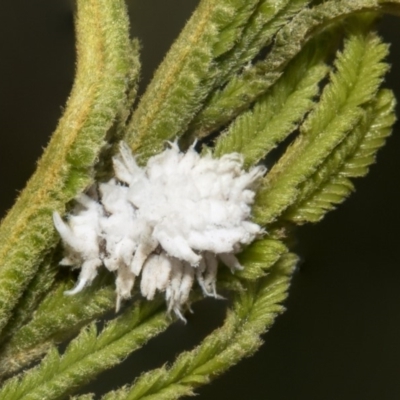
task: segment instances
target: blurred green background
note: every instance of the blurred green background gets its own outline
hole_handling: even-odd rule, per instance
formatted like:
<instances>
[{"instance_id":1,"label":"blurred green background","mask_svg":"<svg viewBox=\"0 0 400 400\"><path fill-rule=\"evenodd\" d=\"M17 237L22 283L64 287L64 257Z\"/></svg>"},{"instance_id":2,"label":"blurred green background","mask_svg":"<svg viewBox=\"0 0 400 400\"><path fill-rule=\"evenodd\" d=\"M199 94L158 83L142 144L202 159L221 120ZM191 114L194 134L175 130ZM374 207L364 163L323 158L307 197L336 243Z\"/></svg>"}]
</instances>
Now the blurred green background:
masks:
<instances>
[{"instance_id":1,"label":"blurred green background","mask_svg":"<svg viewBox=\"0 0 400 400\"><path fill-rule=\"evenodd\" d=\"M392 400L400 398L400 177L400 127L397 123L395 132L378 156L378 162L366 179L356 181L357 190L337 211L330 213L320 224L299 229L297 251L302 258L286 304L287 309L265 337L265 344L255 356L242 362L212 384L199 390L200 399L301 400ZM35 164L56 125L73 82L74 65L73 2L65 0L0 1L0 208L2 217L35 168ZM115 371L103 374L89 389L100 394L133 380L141 371L160 366L184 349L191 349L205 334L221 323L226 302L208 299L195 306L186 326L178 322L118 367ZM142 64L141 94L167 50L198 2L194 0L129 0L133 34L142 41ZM400 19L385 16L380 24L380 33L392 44L390 60L392 67L385 86L393 88L400 100L400 56Z\"/></svg>"}]
</instances>

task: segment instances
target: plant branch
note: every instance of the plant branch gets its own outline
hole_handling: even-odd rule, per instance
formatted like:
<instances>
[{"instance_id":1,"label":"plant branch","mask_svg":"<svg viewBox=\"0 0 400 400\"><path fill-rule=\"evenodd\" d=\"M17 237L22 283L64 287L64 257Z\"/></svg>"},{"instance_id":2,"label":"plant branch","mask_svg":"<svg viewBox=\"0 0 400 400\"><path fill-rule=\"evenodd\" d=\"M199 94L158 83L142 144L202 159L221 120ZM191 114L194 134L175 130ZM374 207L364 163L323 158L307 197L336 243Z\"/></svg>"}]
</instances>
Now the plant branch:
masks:
<instances>
[{"instance_id":1,"label":"plant branch","mask_svg":"<svg viewBox=\"0 0 400 400\"><path fill-rule=\"evenodd\" d=\"M37 170L18 199L15 205L3 221L0 230L0 331L9 319L13 308L49 250L58 240L52 221L53 210L64 214L66 204L91 183L93 178L93 167L101 150L105 144L105 138L125 102L127 89L131 66L130 45L128 37L128 21L123 0L79 0L76 29L77 33L78 63L75 83L64 114L38 166Z\"/></svg>"}]
</instances>

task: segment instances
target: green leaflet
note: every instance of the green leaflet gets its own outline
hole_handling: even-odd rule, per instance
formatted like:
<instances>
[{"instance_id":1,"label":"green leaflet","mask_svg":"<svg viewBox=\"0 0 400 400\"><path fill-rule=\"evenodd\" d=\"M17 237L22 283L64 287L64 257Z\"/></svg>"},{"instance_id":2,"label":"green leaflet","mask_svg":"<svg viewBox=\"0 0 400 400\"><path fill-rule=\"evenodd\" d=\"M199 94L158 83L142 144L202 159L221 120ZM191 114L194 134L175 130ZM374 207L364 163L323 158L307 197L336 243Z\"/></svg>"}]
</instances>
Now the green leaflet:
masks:
<instances>
[{"instance_id":1,"label":"green leaflet","mask_svg":"<svg viewBox=\"0 0 400 400\"><path fill-rule=\"evenodd\" d=\"M266 46L271 42L276 32L307 4L309 0L281 1L272 3L268 0L262 1L250 20L239 43L227 56L220 61L219 66L221 73L219 73L219 85L224 84L229 76L229 81L227 85L224 89L218 88L210 94L210 98L206 100L204 109L194 118L184 139L186 143L196 138L201 138L205 136L215 128L223 124L216 123L216 121L222 113L229 113L229 103L229 98L236 97L237 86L233 83L237 78L236 74L240 69L244 67L244 75L252 68L250 63L255 56ZM242 99L245 101L249 100L248 105L251 101L246 94ZM272 74L271 78L276 79L281 75L279 74ZM228 102L224 104L225 98ZM229 120L227 118L224 123Z\"/></svg>"},{"instance_id":2,"label":"green leaflet","mask_svg":"<svg viewBox=\"0 0 400 400\"><path fill-rule=\"evenodd\" d=\"M247 247L244 251L239 254L239 260L244 269L235 273L235 276L245 279L254 280L266 275L270 268L280 259L282 255L288 252L287 248L281 241L267 237L256 241Z\"/></svg>"},{"instance_id":3,"label":"green leaflet","mask_svg":"<svg viewBox=\"0 0 400 400\"><path fill-rule=\"evenodd\" d=\"M232 77L226 86L219 90L214 92L204 108L197 116L193 126L193 136L203 137L220 127L225 125L250 106L257 98L268 90L277 80L288 64L299 52L309 40L315 37L332 24L336 24L354 14L369 11L385 11L395 13L399 13L400 0L385 1L373 0L330 0L310 8L305 8L280 30L274 39L274 45L265 60L257 62L249 68L243 70L241 74Z\"/></svg>"},{"instance_id":4,"label":"green leaflet","mask_svg":"<svg viewBox=\"0 0 400 400\"><path fill-rule=\"evenodd\" d=\"M222 85L232 74L236 73L247 64L253 60L262 48L270 44L273 36L279 28L308 3L308 0L280 0L272 2L269 0L261 0L257 6L234 47L222 57L218 62L218 76L216 86Z\"/></svg>"},{"instance_id":5,"label":"green leaflet","mask_svg":"<svg viewBox=\"0 0 400 400\"><path fill-rule=\"evenodd\" d=\"M27 288L14 310L12 318L11 318L0 336L0 350L4 343L16 334L23 325L27 323L31 319L34 312L44 297L54 284L56 276L59 267L54 265L54 251L46 256L33 279L30 282Z\"/></svg>"},{"instance_id":6,"label":"green leaflet","mask_svg":"<svg viewBox=\"0 0 400 400\"><path fill-rule=\"evenodd\" d=\"M253 109L241 114L232 124L225 133L221 134L215 144L214 154L218 157L231 152L239 152L243 154L244 166L248 167L257 163L272 149L287 136L294 131L298 124L304 116L314 105L313 100L319 92L319 84L329 70L324 61L329 53L331 36L327 34L326 40L319 40L307 47L301 54L288 68L272 89L257 101Z\"/></svg>"},{"instance_id":7,"label":"green leaflet","mask_svg":"<svg viewBox=\"0 0 400 400\"><path fill-rule=\"evenodd\" d=\"M80 0L78 4L77 31L78 51L78 63L75 83L65 112L39 164L36 172L19 198L16 204L3 221L0 230L0 330L4 327L10 316L11 312L48 251L56 242L58 238L53 227L52 212L56 210L63 213L67 202L71 200L91 182L94 174L93 167L104 144L107 133L126 104L125 92L131 85L132 76L131 67L131 48L128 38L128 21L123 0Z\"/></svg>"},{"instance_id":8,"label":"green leaflet","mask_svg":"<svg viewBox=\"0 0 400 400\"><path fill-rule=\"evenodd\" d=\"M240 0L231 0L230 3L226 3L226 7L230 7L230 11L226 8L224 17L221 9L219 18L221 18L219 37L218 41L213 45L213 57L216 59L223 56L233 48L243 35L243 31L246 26L256 7L258 7L262 0L250 1L244 2Z\"/></svg>"},{"instance_id":9,"label":"green leaflet","mask_svg":"<svg viewBox=\"0 0 400 400\"><path fill-rule=\"evenodd\" d=\"M82 330L78 337L70 343L63 355L60 355L56 348L52 347L39 366L27 371L20 377L12 378L5 383L0 391L0 399L9 400L25 399L36 400L47 400L63 398L72 391L84 384L101 372L117 364L134 350L141 346L153 336L157 334L167 326L167 319L164 310L152 316L160 305L160 302L147 302L141 306L137 305L133 308L129 308L124 314L108 323L101 333L97 335L97 330L94 323Z\"/></svg>"},{"instance_id":10,"label":"green leaflet","mask_svg":"<svg viewBox=\"0 0 400 400\"><path fill-rule=\"evenodd\" d=\"M183 134L194 114L198 111L213 85L214 76L217 72L214 65L215 59L231 49L236 42L259 0L202 0L196 10L158 69L133 115L127 130L126 140L131 146L141 162L145 162L147 158L160 152L166 140L172 140Z\"/></svg>"},{"instance_id":11,"label":"green leaflet","mask_svg":"<svg viewBox=\"0 0 400 400\"><path fill-rule=\"evenodd\" d=\"M258 193L254 210L255 219L262 225L272 223L286 209L295 202L299 194L299 186L309 178L329 155L359 123L363 113L362 106L372 100L375 95L382 80L383 75L387 70L387 65L382 62L387 53L387 46L381 42L376 34L364 30L360 21L360 26L349 37L345 44L343 53L339 53L335 63L337 71L331 74L330 82L324 90L318 104L301 127L299 136L274 166L264 180L263 186Z\"/></svg>"},{"instance_id":12,"label":"green leaflet","mask_svg":"<svg viewBox=\"0 0 400 400\"><path fill-rule=\"evenodd\" d=\"M125 388L105 395L102 400L116 399L121 400L170 400L193 394L193 390L197 387L207 383L213 378L226 370L241 359L250 355L262 344L260 335L271 326L276 316L283 311L283 307L280 303L286 298L291 275L298 258L292 254L287 254L272 268L268 276L254 283L245 283L245 290L236 293L232 309L228 313L224 325L211 334L196 348L189 352L182 353L170 367L164 367L146 373L137 379L131 388Z\"/></svg>"},{"instance_id":13,"label":"green leaflet","mask_svg":"<svg viewBox=\"0 0 400 400\"><path fill-rule=\"evenodd\" d=\"M319 221L327 211L331 210L348 196L353 189L353 185L349 178L365 176L369 167L375 160L376 152L384 145L386 137L391 134L391 129L396 119L394 113L395 100L392 92L387 90L381 90L371 106L367 107L362 121L346 139L340 144L312 177L302 185L298 202L289 208L283 217L296 223L313 222Z\"/></svg>"},{"instance_id":14,"label":"green leaflet","mask_svg":"<svg viewBox=\"0 0 400 400\"><path fill-rule=\"evenodd\" d=\"M76 334L82 326L93 320L102 316L115 306L115 292L114 284L104 284L104 280L98 279L94 284L78 295L74 296L65 296L63 292L74 284L71 280L61 284L48 294L35 312L31 321L21 328L11 338L8 342L2 344L0 351L1 360L0 367L0 375L9 375L19 370L40 357L54 345Z\"/></svg>"}]
</instances>

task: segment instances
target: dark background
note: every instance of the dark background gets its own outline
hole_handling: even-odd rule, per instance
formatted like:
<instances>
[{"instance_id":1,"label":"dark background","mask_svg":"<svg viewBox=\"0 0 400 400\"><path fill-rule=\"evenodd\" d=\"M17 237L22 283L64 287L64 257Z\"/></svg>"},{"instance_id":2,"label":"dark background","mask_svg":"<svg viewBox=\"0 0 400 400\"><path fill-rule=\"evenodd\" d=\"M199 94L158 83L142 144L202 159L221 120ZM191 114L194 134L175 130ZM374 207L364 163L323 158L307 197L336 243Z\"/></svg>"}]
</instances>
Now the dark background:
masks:
<instances>
[{"instance_id":1,"label":"dark background","mask_svg":"<svg viewBox=\"0 0 400 400\"><path fill-rule=\"evenodd\" d=\"M255 356L242 362L212 384L199 390L201 399L295 400L300 399L331 400L391 400L400 398L400 240L400 189L400 128L398 124L393 135L379 156L368 177L356 182L357 190L337 211L330 213L319 225L302 227L298 232L299 243L298 250L303 260L293 280L286 311L265 337L265 344ZM35 164L56 125L72 84L74 69L73 2L66 0L0 1L0 208L2 216L10 208L18 192L34 170ZM119 367L116 372L103 375L90 389L102 393L132 380L141 371L156 367L173 358L182 348L190 348L222 318L225 303L207 300L195 306L195 312L186 326L176 323L161 337L154 340ZM143 43L142 60L143 64L142 89L146 85L155 68L189 16L197 0L147 0L130 2L133 35L139 37ZM399 19L385 17L380 25L380 31L387 41L393 43L390 61L392 68L384 86L393 88L400 99L400 64Z\"/></svg>"}]
</instances>

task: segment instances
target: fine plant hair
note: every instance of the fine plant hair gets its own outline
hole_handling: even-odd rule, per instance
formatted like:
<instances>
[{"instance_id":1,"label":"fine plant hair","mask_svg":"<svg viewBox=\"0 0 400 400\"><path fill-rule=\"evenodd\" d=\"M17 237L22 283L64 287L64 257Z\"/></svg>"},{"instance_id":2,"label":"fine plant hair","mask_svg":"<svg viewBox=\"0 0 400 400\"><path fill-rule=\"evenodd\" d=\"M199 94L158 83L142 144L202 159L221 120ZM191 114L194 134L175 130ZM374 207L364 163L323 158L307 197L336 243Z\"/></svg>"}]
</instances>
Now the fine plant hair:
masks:
<instances>
[{"instance_id":1,"label":"fine plant hair","mask_svg":"<svg viewBox=\"0 0 400 400\"><path fill-rule=\"evenodd\" d=\"M63 294L73 287L77 277L58 266L63 256L59 236L53 224L53 212L61 219L71 214L77 200L113 177L113 163L123 142L127 144L141 168L165 150L167 141L186 154L194 149L204 158L224 160L236 153L245 176L255 170L266 172L259 180L251 212L252 224L259 226L262 233L251 238L236 256L241 267L232 272L219 269L215 290L230 299L223 323L193 348L178 355L173 362L131 378L125 386L105 394L101 399L174 399L195 394L197 389L256 351L262 344L262 336L282 312L298 257L292 250L294 226L317 222L346 199L354 189L354 178L365 176L393 127L395 100L392 91L382 86L389 67L386 61L389 47L376 32L376 22L383 13L400 14L400 0L202 0L158 68L143 95L136 98L140 71L140 43L129 36L129 20L124 0L76 0L75 20L77 61L74 85L62 117L31 178L0 225L0 400L35 399L62 399L78 392L85 393L84 386L101 373L115 366L173 323L184 323L168 313L162 294L149 301L143 298L137 285L119 313L114 313L116 298L114 276L103 268L88 286L73 296ZM188 304L201 301L204 297L199 283L192 288ZM93 394L80 394L75 399L93 399ZM110 318L101 329L99 323L106 314Z\"/></svg>"}]
</instances>

